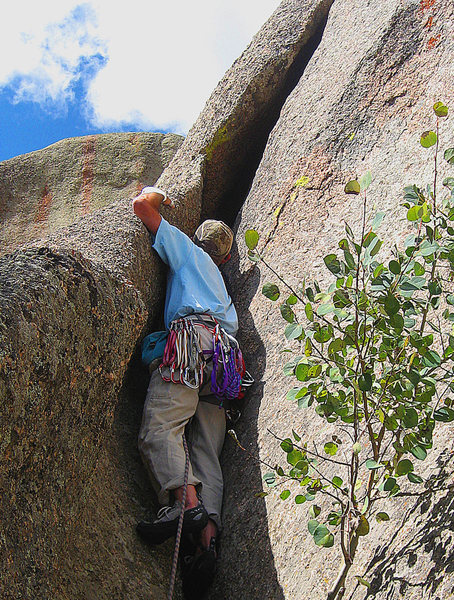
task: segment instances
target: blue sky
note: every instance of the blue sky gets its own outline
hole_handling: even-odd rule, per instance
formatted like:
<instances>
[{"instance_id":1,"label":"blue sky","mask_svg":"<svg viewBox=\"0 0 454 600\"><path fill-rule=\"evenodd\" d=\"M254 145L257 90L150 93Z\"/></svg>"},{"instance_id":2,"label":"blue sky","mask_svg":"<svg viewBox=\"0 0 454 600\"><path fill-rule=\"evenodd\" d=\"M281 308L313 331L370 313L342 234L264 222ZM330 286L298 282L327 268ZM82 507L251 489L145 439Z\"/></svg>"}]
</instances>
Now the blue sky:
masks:
<instances>
[{"instance_id":1,"label":"blue sky","mask_svg":"<svg viewBox=\"0 0 454 600\"><path fill-rule=\"evenodd\" d=\"M38 3L27 0L18 0L8 8L8 16L0 24L0 139L0 161L41 148L67 137L114 131L172 131L185 134L196 118L220 78L279 4L279 0L205 0L161 2L154 0L129 0L119 5L108 0L92 0L85 2L70 0L42 0Z\"/></svg>"}]
</instances>

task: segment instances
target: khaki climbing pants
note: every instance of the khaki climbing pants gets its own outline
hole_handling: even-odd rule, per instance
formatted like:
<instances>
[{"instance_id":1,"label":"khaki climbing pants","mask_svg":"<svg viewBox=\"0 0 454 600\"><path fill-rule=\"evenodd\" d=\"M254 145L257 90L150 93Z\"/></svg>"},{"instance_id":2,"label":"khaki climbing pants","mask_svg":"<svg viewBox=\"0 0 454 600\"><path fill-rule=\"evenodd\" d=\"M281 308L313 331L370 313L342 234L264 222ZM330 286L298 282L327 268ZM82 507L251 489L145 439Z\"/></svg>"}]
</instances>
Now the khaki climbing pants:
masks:
<instances>
[{"instance_id":1,"label":"khaki climbing pants","mask_svg":"<svg viewBox=\"0 0 454 600\"><path fill-rule=\"evenodd\" d=\"M158 369L152 373L147 393L139 437L139 449L145 464L157 489L159 502L163 505L169 504L169 491L184 485L185 457L182 436L185 431L189 449L190 461L188 483L197 487L205 507L210 517L221 530L221 514L223 490L223 479L219 459L224 440L226 425L225 410L217 405L198 398L210 395L210 378L212 367L211 360L207 365L207 377L203 379L208 382L200 388L192 389L183 384L163 381ZM203 348L212 348L211 336L207 337L206 333L201 332Z\"/></svg>"}]
</instances>

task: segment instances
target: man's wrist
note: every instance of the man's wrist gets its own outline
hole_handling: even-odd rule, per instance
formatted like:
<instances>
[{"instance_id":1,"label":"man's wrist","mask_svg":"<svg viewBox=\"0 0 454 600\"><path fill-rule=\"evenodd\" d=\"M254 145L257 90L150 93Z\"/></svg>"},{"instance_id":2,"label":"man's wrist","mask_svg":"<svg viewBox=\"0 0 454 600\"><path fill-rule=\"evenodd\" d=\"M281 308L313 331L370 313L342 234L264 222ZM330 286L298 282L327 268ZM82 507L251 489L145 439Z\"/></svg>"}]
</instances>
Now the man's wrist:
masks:
<instances>
[{"instance_id":1,"label":"man's wrist","mask_svg":"<svg viewBox=\"0 0 454 600\"><path fill-rule=\"evenodd\" d=\"M156 187L148 186L142 189L141 195L143 195L153 193L160 194L162 197L162 201L161 199L160 204L164 204L168 198L167 193L161 189Z\"/></svg>"}]
</instances>

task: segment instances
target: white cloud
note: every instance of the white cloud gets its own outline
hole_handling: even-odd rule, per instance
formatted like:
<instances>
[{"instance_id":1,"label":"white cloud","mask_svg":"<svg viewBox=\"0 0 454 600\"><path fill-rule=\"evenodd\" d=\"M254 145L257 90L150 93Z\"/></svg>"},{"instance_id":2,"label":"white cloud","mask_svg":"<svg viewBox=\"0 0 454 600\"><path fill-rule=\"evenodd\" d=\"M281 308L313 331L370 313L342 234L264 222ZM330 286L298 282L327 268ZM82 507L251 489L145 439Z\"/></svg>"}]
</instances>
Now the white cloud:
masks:
<instances>
[{"instance_id":1,"label":"white cloud","mask_svg":"<svg viewBox=\"0 0 454 600\"><path fill-rule=\"evenodd\" d=\"M279 0L174 0L170 3L159 0L129 0L120 4L105 0L93 0L83 3L72 0L41 0L41 3L17 2L0 25L0 51L4 58L0 64L0 87L13 89L15 101L29 100L61 108L74 95L74 86L81 78L85 78L87 87L84 110L93 125L110 130L125 123L146 129L173 129L184 133L193 122L224 72L247 45L254 34L279 4Z\"/></svg>"},{"instance_id":2,"label":"white cloud","mask_svg":"<svg viewBox=\"0 0 454 600\"><path fill-rule=\"evenodd\" d=\"M83 75L89 64L98 60L105 50L105 45L98 39L96 29L96 15L88 4L76 6L75 0L64 2L59 6L59 10L51 11L52 20L49 20L49 12L35 10L32 5L26 12L23 6L14 6L9 19L2 22L0 33L0 50L4 58L0 66L0 85L12 88L15 103L26 100L44 104L49 103L60 104L73 95L72 85Z\"/></svg>"}]
</instances>

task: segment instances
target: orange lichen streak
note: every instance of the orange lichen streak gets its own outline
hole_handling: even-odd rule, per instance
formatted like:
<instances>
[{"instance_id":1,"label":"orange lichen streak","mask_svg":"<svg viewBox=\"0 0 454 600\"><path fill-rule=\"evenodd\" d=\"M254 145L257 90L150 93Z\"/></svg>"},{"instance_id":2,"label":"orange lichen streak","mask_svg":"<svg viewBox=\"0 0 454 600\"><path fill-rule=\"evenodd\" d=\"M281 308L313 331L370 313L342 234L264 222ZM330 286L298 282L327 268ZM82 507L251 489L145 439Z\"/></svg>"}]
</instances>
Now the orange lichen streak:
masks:
<instances>
[{"instance_id":1,"label":"orange lichen streak","mask_svg":"<svg viewBox=\"0 0 454 600\"><path fill-rule=\"evenodd\" d=\"M82 192L82 200L81 209L82 215L86 215L90 213L91 200L93 189L94 171L95 149L95 136L89 136L85 143L83 150L83 160L82 177L83 181Z\"/></svg>"},{"instance_id":2,"label":"orange lichen streak","mask_svg":"<svg viewBox=\"0 0 454 600\"><path fill-rule=\"evenodd\" d=\"M47 221L49 216L50 207L52 202L52 194L49 190L47 184L46 184L43 191L41 200L38 206L34 221L37 223L42 223Z\"/></svg>"}]
</instances>

